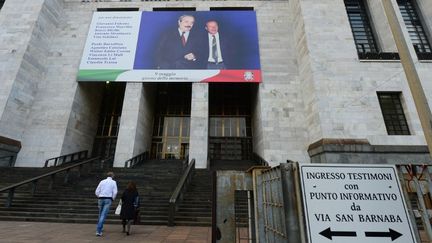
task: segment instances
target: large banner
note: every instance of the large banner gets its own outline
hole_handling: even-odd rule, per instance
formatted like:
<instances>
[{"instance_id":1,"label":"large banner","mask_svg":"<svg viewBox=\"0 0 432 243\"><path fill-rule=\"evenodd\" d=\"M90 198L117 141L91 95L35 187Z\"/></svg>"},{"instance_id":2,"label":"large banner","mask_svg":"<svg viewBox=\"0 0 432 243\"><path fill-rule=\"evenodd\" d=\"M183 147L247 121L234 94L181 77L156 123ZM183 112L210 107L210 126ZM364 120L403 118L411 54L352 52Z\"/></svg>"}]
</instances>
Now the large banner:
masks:
<instances>
[{"instance_id":1,"label":"large banner","mask_svg":"<svg viewBox=\"0 0 432 243\"><path fill-rule=\"evenodd\" d=\"M261 82L261 76L256 16L254 11L162 11L160 12L95 12L90 27L78 74L78 81L104 81L145 82Z\"/></svg>"}]
</instances>

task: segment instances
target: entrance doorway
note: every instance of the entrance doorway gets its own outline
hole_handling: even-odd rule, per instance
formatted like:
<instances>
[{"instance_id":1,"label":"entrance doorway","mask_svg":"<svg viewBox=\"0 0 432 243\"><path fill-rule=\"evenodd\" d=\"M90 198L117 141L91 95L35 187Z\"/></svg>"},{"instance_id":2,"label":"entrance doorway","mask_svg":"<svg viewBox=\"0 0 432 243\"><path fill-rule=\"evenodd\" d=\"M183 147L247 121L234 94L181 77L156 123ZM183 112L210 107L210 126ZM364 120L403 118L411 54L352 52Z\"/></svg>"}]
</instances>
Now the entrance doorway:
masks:
<instances>
[{"instance_id":1,"label":"entrance doorway","mask_svg":"<svg viewBox=\"0 0 432 243\"><path fill-rule=\"evenodd\" d=\"M103 99L101 105L98 123L98 127L97 132L93 145L92 156L101 156L101 158L108 158L114 156L116 147L117 139L120 123L123 102L125 89L125 83L107 83L104 88Z\"/></svg>"},{"instance_id":2,"label":"entrance doorway","mask_svg":"<svg viewBox=\"0 0 432 243\"><path fill-rule=\"evenodd\" d=\"M251 84L210 84L210 96L209 141L209 157L213 160L246 160L250 159L253 151L252 145L251 106Z\"/></svg>"},{"instance_id":3,"label":"entrance doorway","mask_svg":"<svg viewBox=\"0 0 432 243\"><path fill-rule=\"evenodd\" d=\"M152 149L152 157L158 159L184 159L188 155L189 147L189 133L190 117L159 117L158 122L158 127L161 126L162 128L161 132L157 131L159 136L153 136Z\"/></svg>"},{"instance_id":4,"label":"entrance doorway","mask_svg":"<svg viewBox=\"0 0 432 243\"><path fill-rule=\"evenodd\" d=\"M191 84L181 84L163 83L158 85L155 114L156 114L154 124L152 141L151 158L156 159L183 159L187 157L189 152L190 115L191 89Z\"/></svg>"}]
</instances>

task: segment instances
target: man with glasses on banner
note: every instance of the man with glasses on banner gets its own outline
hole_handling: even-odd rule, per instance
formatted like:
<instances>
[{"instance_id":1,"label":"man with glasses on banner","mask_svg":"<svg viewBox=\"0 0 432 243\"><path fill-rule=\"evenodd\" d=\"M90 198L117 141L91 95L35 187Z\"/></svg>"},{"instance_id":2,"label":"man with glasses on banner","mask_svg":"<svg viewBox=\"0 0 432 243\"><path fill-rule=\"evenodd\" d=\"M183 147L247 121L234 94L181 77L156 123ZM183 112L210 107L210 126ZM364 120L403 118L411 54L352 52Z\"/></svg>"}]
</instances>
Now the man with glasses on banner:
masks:
<instances>
[{"instance_id":1,"label":"man with glasses on banner","mask_svg":"<svg viewBox=\"0 0 432 243\"><path fill-rule=\"evenodd\" d=\"M210 20L206 22L205 29L207 32L207 36L206 40L204 53L206 53L206 63L204 68L209 69L243 69L242 65L240 60L246 57L239 53L240 46L236 46L239 40L232 38L228 34L224 32L220 32L219 23L215 20Z\"/></svg>"}]
</instances>

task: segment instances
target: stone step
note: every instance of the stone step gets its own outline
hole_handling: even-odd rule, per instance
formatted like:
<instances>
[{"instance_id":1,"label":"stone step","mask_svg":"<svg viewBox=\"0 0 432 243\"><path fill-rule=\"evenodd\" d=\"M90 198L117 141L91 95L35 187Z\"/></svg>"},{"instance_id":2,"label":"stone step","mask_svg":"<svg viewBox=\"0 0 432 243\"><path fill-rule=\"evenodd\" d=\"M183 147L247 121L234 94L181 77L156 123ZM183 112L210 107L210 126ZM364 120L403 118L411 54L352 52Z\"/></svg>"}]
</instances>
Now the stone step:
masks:
<instances>
[{"instance_id":1,"label":"stone step","mask_svg":"<svg viewBox=\"0 0 432 243\"><path fill-rule=\"evenodd\" d=\"M11 208L0 207L0 220L9 220L74 223L88 223L95 224L97 219L97 201L94 195L94 191L99 181L104 178L104 173L108 170L93 167L90 172L78 178L76 174L71 173L71 183L63 186L63 176L56 177L53 191L48 191L49 180L43 180L38 183L34 198L30 193L31 186L18 188ZM115 174L119 192L119 197L129 181L133 180L137 182L141 198L141 223L146 224L166 225L168 214L168 201L180 178L183 167L180 161L149 161L135 168L110 168ZM176 219L176 225L209 226L211 222L211 203L212 189L210 172L206 170L198 170L189 188L193 191L185 193L184 203L179 207L179 213ZM120 224L119 215L114 215L113 211L118 203L118 199L113 204L106 223ZM4 193L0 198L0 205L4 203L8 193ZM15 175L14 179L18 180L20 176ZM34 176L31 172L28 176Z\"/></svg>"}]
</instances>

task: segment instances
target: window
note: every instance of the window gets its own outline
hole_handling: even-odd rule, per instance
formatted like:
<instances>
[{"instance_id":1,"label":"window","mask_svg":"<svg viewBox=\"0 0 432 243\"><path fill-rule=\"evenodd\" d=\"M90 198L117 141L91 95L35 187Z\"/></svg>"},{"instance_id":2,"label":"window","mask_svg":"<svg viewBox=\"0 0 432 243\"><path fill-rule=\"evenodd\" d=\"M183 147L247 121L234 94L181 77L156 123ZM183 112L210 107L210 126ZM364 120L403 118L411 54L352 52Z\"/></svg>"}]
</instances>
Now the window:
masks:
<instances>
[{"instance_id":1,"label":"window","mask_svg":"<svg viewBox=\"0 0 432 243\"><path fill-rule=\"evenodd\" d=\"M378 50L375 39L373 34L368 15L367 14L365 5L362 0L345 0L345 5L347 12L352 31L357 49L359 53L366 53L371 52L375 53L379 51Z\"/></svg>"},{"instance_id":2,"label":"window","mask_svg":"<svg viewBox=\"0 0 432 243\"><path fill-rule=\"evenodd\" d=\"M416 8L411 0L397 0L398 5L409 34L415 50L417 54L419 59L432 59L432 54L431 47L424 29L422 25L421 20Z\"/></svg>"},{"instance_id":3,"label":"window","mask_svg":"<svg viewBox=\"0 0 432 243\"><path fill-rule=\"evenodd\" d=\"M213 11L252 11L255 9L252 7L210 7L210 10Z\"/></svg>"},{"instance_id":4,"label":"window","mask_svg":"<svg viewBox=\"0 0 432 243\"><path fill-rule=\"evenodd\" d=\"M397 53L381 52L380 51L375 38L370 22L366 6L364 0L345 0L345 5L348 17L351 27L359 58L362 59L381 59L386 60L399 59L399 55Z\"/></svg>"},{"instance_id":5,"label":"window","mask_svg":"<svg viewBox=\"0 0 432 243\"><path fill-rule=\"evenodd\" d=\"M388 135L410 135L410 133L403 109L400 99L401 93L399 92L379 92L377 93L381 109L386 127Z\"/></svg>"},{"instance_id":6,"label":"window","mask_svg":"<svg viewBox=\"0 0 432 243\"><path fill-rule=\"evenodd\" d=\"M153 11L195 11L196 9L197 8L191 7L165 7L159 8L161 7L157 7L153 8Z\"/></svg>"},{"instance_id":7,"label":"window","mask_svg":"<svg viewBox=\"0 0 432 243\"><path fill-rule=\"evenodd\" d=\"M111 12L116 11L114 12L123 11L139 11L139 8L98 8L97 11L100 12Z\"/></svg>"}]
</instances>

